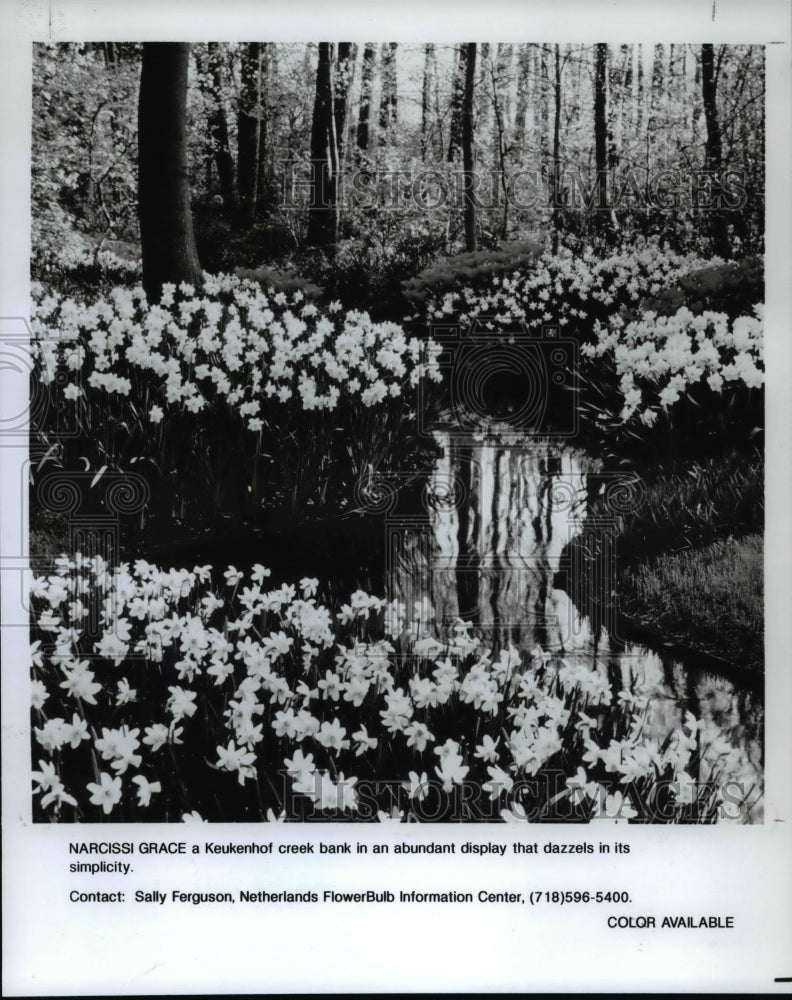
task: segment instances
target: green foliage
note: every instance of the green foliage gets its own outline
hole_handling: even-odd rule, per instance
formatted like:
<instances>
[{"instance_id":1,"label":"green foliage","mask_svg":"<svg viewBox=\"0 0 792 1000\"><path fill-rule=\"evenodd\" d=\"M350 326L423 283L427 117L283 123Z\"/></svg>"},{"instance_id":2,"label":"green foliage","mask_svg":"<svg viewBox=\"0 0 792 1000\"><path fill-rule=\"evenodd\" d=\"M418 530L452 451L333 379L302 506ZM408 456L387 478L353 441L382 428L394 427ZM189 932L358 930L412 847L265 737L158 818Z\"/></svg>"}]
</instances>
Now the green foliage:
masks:
<instances>
[{"instance_id":1,"label":"green foliage","mask_svg":"<svg viewBox=\"0 0 792 1000\"><path fill-rule=\"evenodd\" d=\"M761 670L763 661L763 538L756 534L740 539L723 539L699 549L659 555L654 560L626 571L619 581L620 607L630 617L646 623L684 644L718 656L735 664Z\"/></svg>"},{"instance_id":2,"label":"green foliage","mask_svg":"<svg viewBox=\"0 0 792 1000\"><path fill-rule=\"evenodd\" d=\"M264 266L254 269L238 268L235 273L238 277L254 281L265 288L290 295L296 292L301 292L305 299L311 301L318 301L325 295L324 290L315 284L293 273L284 272L274 268Z\"/></svg>"},{"instance_id":3,"label":"green foliage","mask_svg":"<svg viewBox=\"0 0 792 1000\"><path fill-rule=\"evenodd\" d=\"M616 536L620 564L630 565L668 553L700 548L731 536L737 537L764 531L764 511L763 455L757 451L746 457L739 452L733 451L725 456L659 469L653 478L641 481L643 501L637 508L618 516L616 523ZM602 500L595 494L590 510L591 517L613 514L602 506Z\"/></svg>"},{"instance_id":4,"label":"green foliage","mask_svg":"<svg viewBox=\"0 0 792 1000\"><path fill-rule=\"evenodd\" d=\"M652 310L659 315L670 316L684 305L697 316L706 311L726 313L731 319L750 313L756 303L764 301L764 266L762 257L750 256L738 261L717 264L696 270L679 278L676 284L643 302L641 306L643 310Z\"/></svg>"},{"instance_id":5,"label":"green foliage","mask_svg":"<svg viewBox=\"0 0 792 1000\"><path fill-rule=\"evenodd\" d=\"M132 288L141 283L140 247L129 243L103 241L94 247L87 245L70 245L54 248L50 254L39 253L31 262L31 278L64 295L80 299L98 294L109 295L114 288Z\"/></svg>"},{"instance_id":6,"label":"green foliage","mask_svg":"<svg viewBox=\"0 0 792 1000\"><path fill-rule=\"evenodd\" d=\"M82 245L78 233L95 235L111 233L118 238L137 239L136 195L137 191L136 137L139 66L136 46L116 46L116 58L112 64L107 61L101 45L94 43L36 44L33 48L34 63L31 178L33 258L47 258L64 249L76 250Z\"/></svg>"},{"instance_id":7,"label":"green foliage","mask_svg":"<svg viewBox=\"0 0 792 1000\"><path fill-rule=\"evenodd\" d=\"M483 287L495 277L533 267L542 252L542 246L534 241L502 246L499 250L486 250L459 254L432 264L415 277L405 282L404 293L409 302L417 309L424 307L430 299L461 288L474 289Z\"/></svg>"}]
</instances>

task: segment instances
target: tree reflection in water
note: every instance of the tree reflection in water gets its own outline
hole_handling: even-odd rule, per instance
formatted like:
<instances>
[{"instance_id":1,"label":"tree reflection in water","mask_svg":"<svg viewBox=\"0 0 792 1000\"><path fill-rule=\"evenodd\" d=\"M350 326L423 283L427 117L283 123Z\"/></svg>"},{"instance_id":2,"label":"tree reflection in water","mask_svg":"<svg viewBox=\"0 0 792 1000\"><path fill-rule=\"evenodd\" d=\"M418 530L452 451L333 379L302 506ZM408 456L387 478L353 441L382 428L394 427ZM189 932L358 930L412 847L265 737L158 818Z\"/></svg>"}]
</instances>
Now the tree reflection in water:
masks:
<instances>
[{"instance_id":1,"label":"tree reflection in water","mask_svg":"<svg viewBox=\"0 0 792 1000\"><path fill-rule=\"evenodd\" d=\"M481 435L479 440L458 438L444 430L436 433L442 451L424 488L421 511L405 514L397 509L389 521L389 598L403 601L410 609L419 601L427 630L439 636L457 617L469 622L495 651L510 644L525 652L538 647L606 674L617 692L628 688L648 702L644 731L646 738L660 742L681 723L689 710L701 721L700 739L717 757L721 776L757 788L751 802L760 797L763 760L763 707L760 695L687 659L683 664L666 650L619 640L605 624L593 625L558 583L583 570L570 563L568 543L585 529L588 476L599 471L599 463L583 452L557 442L539 440L503 443L493 434ZM607 556L597 566L598 577L586 583L608 601L612 587L612 563ZM752 810L751 819L761 821L761 802ZM602 525L601 545L608 541L607 524Z\"/></svg>"}]
</instances>

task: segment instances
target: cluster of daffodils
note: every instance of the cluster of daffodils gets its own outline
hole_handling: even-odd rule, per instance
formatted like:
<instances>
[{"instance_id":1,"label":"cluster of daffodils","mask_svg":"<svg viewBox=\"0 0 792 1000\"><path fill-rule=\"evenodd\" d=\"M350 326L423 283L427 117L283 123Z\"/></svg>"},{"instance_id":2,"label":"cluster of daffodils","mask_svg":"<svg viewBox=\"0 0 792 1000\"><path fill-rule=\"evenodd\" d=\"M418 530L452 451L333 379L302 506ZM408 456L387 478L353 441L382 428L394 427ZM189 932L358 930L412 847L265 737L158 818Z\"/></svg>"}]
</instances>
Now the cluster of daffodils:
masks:
<instances>
[{"instance_id":1,"label":"cluster of daffodils","mask_svg":"<svg viewBox=\"0 0 792 1000\"><path fill-rule=\"evenodd\" d=\"M423 378L439 381L438 345L407 337L400 325L373 322L366 313L343 312L336 302L324 313L299 291L274 293L254 281L226 275L208 276L200 294L188 285L166 286L159 305L148 304L142 289L114 288L107 298L88 305L45 292L41 285L34 286L33 345L43 383L52 384L60 372L63 398L77 403L85 394L130 397L137 410L157 424L167 414L184 410L197 413L220 399L254 432L263 428L272 404L287 404L305 412L334 410L347 399L368 409L403 394Z\"/></svg>"},{"instance_id":2,"label":"cluster of daffodils","mask_svg":"<svg viewBox=\"0 0 792 1000\"><path fill-rule=\"evenodd\" d=\"M646 735L650 697L636 683L617 691L603 667L537 649L488 651L461 620L429 633L427 608L420 602L413 609L357 591L338 609L319 603L315 578L274 587L261 564L244 573L230 566L222 575L207 567L165 570L142 560L112 569L101 559L59 558L51 573L32 579L33 642L31 649L35 815L52 821L209 820L215 821L320 818L427 820L449 818L538 818L560 797L585 818L631 818L639 807L623 798L629 788L648 788L663 774L671 785L671 815L680 819L696 800L694 779L728 772L732 749L702 740L700 723L690 715L662 740Z\"/></svg>"},{"instance_id":3,"label":"cluster of daffodils","mask_svg":"<svg viewBox=\"0 0 792 1000\"><path fill-rule=\"evenodd\" d=\"M592 359L605 359L612 367L617 378L622 402L619 418L623 423L637 418L648 426L653 425L662 411L666 411L698 385L704 385L718 394L729 384L758 388L763 385L763 306L756 305L753 316L742 316L731 321L726 314L707 312L697 316L684 307L668 318L648 311L637 320L627 324L619 317L614 317L606 327L596 325L596 344L581 346L582 355Z\"/></svg>"},{"instance_id":4,"label":"cluster of daffodils","mask_svg":"<svg viewBox=\"0 0 792 1000\"><path fill-rule=\"evenodd\" d=\"M67 238L60 244L53 246L50 241L36 240L40 247L34 256L34 264L37 271L43 276L62 274L75 274L88 269L96 270L103 278L121 283L139 282L141 275L141 261L120 256L108 248L95 249Z\"/></svg>"},{"instance_id":5,"label":"cluster of daffodils","mask_svg":"<svg viewBox=\"0 0 792 1000\"><path fill-rule=\"evenodd\" d=\"M685 273L720 261L679 254L654 246L618 251L602 257L590 247L581 252L562 246L557 253L545 252L531 267L503 275L493 275L483 287L457 289L429 299L426 313L427 321L437 323L454 322L469 323L479 319L489 330L518 325L532 332L540 332L543 325L552 323L569 329L592 326L595 318L610 314L660 292Z\"/></svg>"}]
</instances>

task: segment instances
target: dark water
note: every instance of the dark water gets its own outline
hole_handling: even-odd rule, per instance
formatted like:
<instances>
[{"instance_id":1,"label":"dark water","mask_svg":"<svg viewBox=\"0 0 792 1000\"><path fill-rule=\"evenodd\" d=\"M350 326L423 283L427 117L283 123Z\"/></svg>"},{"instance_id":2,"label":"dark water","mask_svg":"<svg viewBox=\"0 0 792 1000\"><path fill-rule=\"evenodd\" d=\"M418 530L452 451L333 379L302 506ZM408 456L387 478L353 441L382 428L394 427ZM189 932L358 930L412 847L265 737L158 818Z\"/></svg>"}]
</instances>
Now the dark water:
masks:
<instances>
[{"instance_id":1,"label":"dark water","mask_svg":"<svg viewBox=\"0 0 792 1000\"><path fill-rule=\"evenodd\" d=\"M436 631L459 616L470 622L496 648L510 643L523 651L538 647L562 654L567 660L624 680L624 684L648 699L644 735L659 741L682 724L688 711L701 721L701 744L712 747L721 780L738 780L746 791L753 787L751 820L760 822L763 755L763 693L713 671L711 665L694 656L677 657L661 647L652 648L621 637L615 616L594 627L590 619L580 613L568 593L581 590L562 585L586 571L576 564L569 543L585 530L592 533L591 545L607 550L609 536L607 518L598 524L585 519L590 475L599 472L599 462L571 447L547 441L515 441L490 433L472 441L445 430L436 432L442 452L416 505L396 504L386 518L388 596L401 600L410 608L420 601L424 618ZM589 589L609 597L617 552L600 560L595 579L585 581ZM613 482L614 507L629 501L629 492Z\"/></svg>"}]
</instances>

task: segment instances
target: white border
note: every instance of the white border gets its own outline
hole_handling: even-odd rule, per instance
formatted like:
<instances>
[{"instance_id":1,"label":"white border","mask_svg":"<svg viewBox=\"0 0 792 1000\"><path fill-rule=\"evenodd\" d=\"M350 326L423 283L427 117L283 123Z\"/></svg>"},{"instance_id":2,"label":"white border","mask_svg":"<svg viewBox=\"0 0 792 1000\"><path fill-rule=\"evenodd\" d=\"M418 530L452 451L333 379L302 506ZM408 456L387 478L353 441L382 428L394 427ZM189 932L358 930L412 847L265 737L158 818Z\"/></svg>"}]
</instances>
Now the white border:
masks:
<instances>
[{"instance_id":1,"label":"white border","mask_svg":"<svg viewBox=\"0 0 792 1000\"><path fill-rule=\"evenodd\" d=\"M16 595L27 552L20 515L24 450L0 441L0 488L3 624L3 649L4 994L11 995L403 990L702 990L788 992L772 977L792 975L786 949L792 930L792 800L790 637L792 466L790 459L790 263L790 5L780 0L718 0L501 2L482 4L412 0L388 7L351 3L190 0L140 0L134 5L97 0L19 0L3 7L0 35L0 220L0 317L23 316L28 310L30 70L31 39L240 40L259 37L294 41L366 36L381 40L516 40L774 43L767 48L767 398L768 402L766 595L767 625L766 823L760 827L725 829L593 828L450 828L410 831L418 839L492 842L615 839L631 844L630 857L518 860L511 864L466 860L354 865L324 858L261 867L223 859L177 864L153 858L145 862L151 885L262 887L317 885L321 887L508 887L552 881L552 888L626 885L653 912L735 913L737 929L732 933L606 931L600 914L584 908L522 911L499 907L389 908L236 908L219 916L197 907L127 910L71 906L62 899L69 839L101 836L95 830L30 825L26 621ZM355 827L277 828L212 825L212 840L385 840L391 831ZM102 827L101 838L173 839L174 828ZM26 380L12 382L0 371L4 399L25 400ZM196 840L185 827L178 839Z\"/></svg>"}]
</instances>

